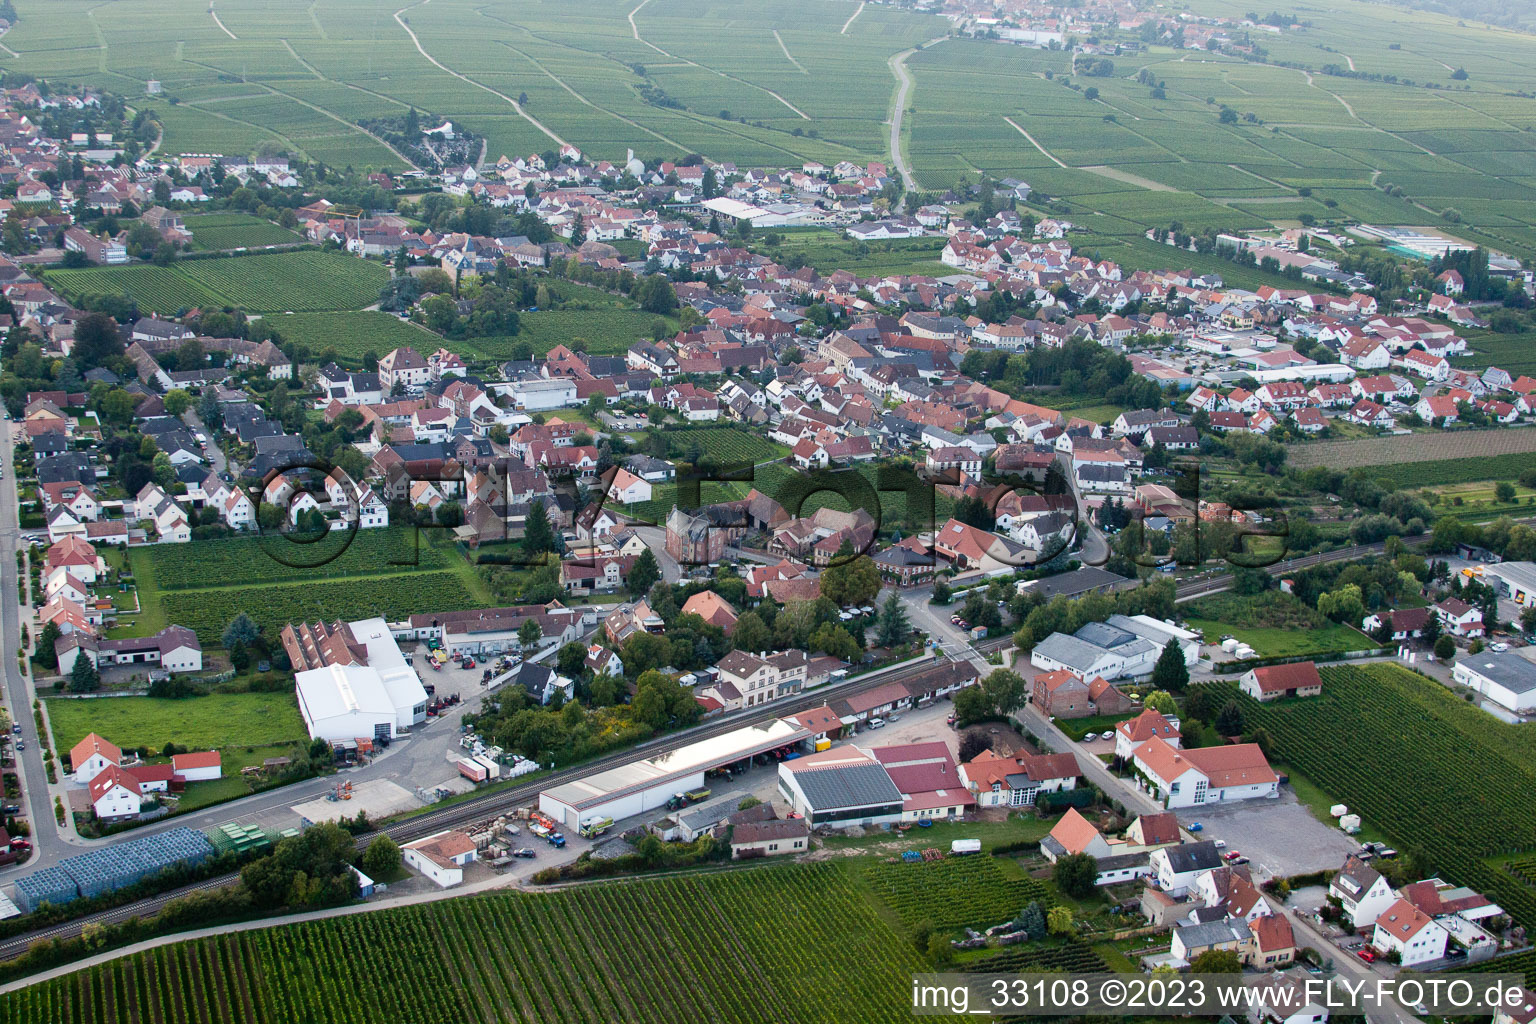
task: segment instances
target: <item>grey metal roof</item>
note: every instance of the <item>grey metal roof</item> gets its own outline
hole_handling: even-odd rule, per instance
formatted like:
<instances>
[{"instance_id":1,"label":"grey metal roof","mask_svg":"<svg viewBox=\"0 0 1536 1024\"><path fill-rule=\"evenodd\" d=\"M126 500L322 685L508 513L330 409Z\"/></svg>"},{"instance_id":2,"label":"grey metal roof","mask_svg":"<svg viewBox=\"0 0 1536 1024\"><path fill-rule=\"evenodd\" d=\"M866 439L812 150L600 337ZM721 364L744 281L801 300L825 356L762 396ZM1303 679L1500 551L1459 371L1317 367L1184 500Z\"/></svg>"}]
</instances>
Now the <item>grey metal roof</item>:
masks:
<instances>
[{"instance_id":1,"label":"grey metal roof","mask_svg":"<svg viewBox=\"0 0 1536 1024\"><path fill-rule=\"evenodd\" d=\"M902 795L881 765L874 763L858 763L817 768L795 772L794 777L813 810L822 811L837 809L902 803Z\"/></svg>"},{"instance_id":2,"label":"grey metal roof","mask_svg":"<svg viewBox=\"0 0 1536 1024\"><path fill-rule=\"evenodd\" d=\"M1060 633L1053 633L1035 646L1035 651L1043 657L1059 663L1079 672L1090 672L1109 652L1095 644L1071 635Z\"/></svg>"},{"instance_id":3,"label":"grey metal roof","mask_svg":"<svg viewBox=\"0 0 1536 1024\"><path fill-rule=\"evenodd\" d=\"M1457 666L1462 666L1514 693L1521 694L1536 690L1536 664L1514 652L1497 653L1486 650L1476 655L1467 655L1457 660Z\"/></svg>"},{"instance_id":4,"label":"grey metal roof","mask_svg":"<svg viewBox=\"0 0 1536 1024\"><path fill-rule=\"evenodd\" d=\"M1246 923L1239 919L1233 919L1199 924L1178 926L1177 931L1186 948L1196 948L1214 945L1222 942L1243 941L1249 938L1250 932Z\"/></svg>"},{"instance_id":5,"label":"grey metal roof","mask_svg":"<svg viewBox=\"0 0 1536 1024\"><path fill-rule=\"evenodd\" d=\"M1089 622L1080 627L1073 635L1082 640L1103 648L1114 648L1137 640L1137 635L1125 629L1103 622Z\"/></svg>"},{"instance_id":6,"label":"grey metal roof","mask_svg":"<svg viewBox=\"0 0 1536 1024\"><path fill-rule=\"evenodd\" d=\"M1213 841L1201 841L1167 848L1165 852L1171 868L1176 872L1181 873L1218 867L1222 862Z\"/></svg>"},{"instance_id":7,"label":"grey metal roof","mask_svg":"<svg viewBox=\"0 0 1536 1024\"><path fill-rule=\"evenodd\" d=\"M1096 567L1084 566L1072 571L1030 582L1028 589L1032 592L1039 593L1048 598L1060 595L1075 596L1103 588L1109 588L1127 582L1125 577Z\"/></svg>"}]
</instances>

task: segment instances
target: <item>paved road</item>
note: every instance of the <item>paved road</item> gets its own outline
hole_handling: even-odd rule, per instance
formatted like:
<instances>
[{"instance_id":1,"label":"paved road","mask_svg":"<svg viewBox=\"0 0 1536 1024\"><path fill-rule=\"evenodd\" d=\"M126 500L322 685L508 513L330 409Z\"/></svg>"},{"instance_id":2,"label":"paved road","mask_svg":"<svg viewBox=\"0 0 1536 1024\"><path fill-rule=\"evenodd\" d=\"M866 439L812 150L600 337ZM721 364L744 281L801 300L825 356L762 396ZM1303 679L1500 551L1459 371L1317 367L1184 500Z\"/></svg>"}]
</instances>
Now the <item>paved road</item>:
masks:
<instances>
[{"instance_id":1,"label":"paved road","mask_svg":"<svg viewBox=\"0 0 1536 1024\"><path fill-rule=\"evenodd\" d=\"M182 416L183 421L196 432L201 432L209 441L204 451L214 472L222 475L230 471L227 460L218 442L219 431L210 431L201 419L195 408L189 407Z\"/></svg>"},{"instance_id":2,"label":"paved road","mask_svg":"<svg viewBox=\"0 0 1536 1024\"><path fill-rule=\"evenodd\" d=\"M23 791L22 805L30 820L34 853L25 868L9 870L25 871L57 861L63 844L60 829L54 817L42 757L42 738L37 736L31 709L32 697L27 680L18 665L21 623L16 556L19 547L18 512L11 425L8 419L2 423L4 438L0 446L0 462L4 468L4 479L0 483L0 635L0 658L4 663L6 701L15 720L21 723L26 747L17 760Z\"/></svg>"}]
</instances>

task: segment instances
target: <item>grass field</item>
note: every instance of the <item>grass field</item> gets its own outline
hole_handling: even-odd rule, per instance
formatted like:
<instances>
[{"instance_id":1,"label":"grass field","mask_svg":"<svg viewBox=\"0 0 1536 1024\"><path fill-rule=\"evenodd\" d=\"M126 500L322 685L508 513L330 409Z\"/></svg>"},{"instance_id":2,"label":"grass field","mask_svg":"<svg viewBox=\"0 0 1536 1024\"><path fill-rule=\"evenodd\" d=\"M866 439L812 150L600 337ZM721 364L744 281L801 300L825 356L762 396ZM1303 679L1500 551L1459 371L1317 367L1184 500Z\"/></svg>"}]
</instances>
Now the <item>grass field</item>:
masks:
<instances>
[{"instance_id":1,"label":"grass field","mask_svg":"<svg viewBox=\"0 0 1536 1024\"><path fill-rule=\"evenodd\" d=\"M194 629L205 646L216 645L225 626L242 610L252 617L272 641L288 621L384 616L394 620L416 611L464 609L493 603L480 578L440 531L422 531L419 549L414 546L414 529L359 530L343 553L327 562L342 542L336 535L317 545L293 545L279 538L230 539L135 548L130 556L143 611L111 631L116 636L147 636L173 622Z\"/></svg>"},{"instance_id":2,"label":"grass field","mask_svg":"<svg viewBox=\"0 0 1536 1024\"><path fill-rule=\"evenodd\" d=\"M219 750L223 778L190 784L181 796L178 809L185 811L241 796L251 788L241 776L241 768L261 765L266 758L292 755L308 742L308 735L292 692L217 694L178 700L163 700L146 697L47 698L47 713L57 751L65 753L92 731L125 749L148 748L153 761L168 741L191 750Z\"/></svg>"},{"instance_id":3,"label":"grass field","mask_svg":"<svg viewBox=\"0 0 1536 1024\"><path fill-rule=\"evenodd\" d=\"M1388 479L1400 487L1418 487L1479 481L1514 481L1520 474L1536 465L1536 454L1524 453L1510 453L1490 456L1471 456L1459 459L1452 458L1397 464L1370 466L1369 473L1374 477Z\"/></svg>"},{"instance_id":4,"label":"grass field","mask_svg":"<svg viewBox=\"0 0 1536 1024\"><path fill-rule=\"evenodd\" d=\"M1219 621L1191 618L1186 620L1188 628L1202 631L1208 640L1214 642L1228 634L1252 647L1258 657L1287 657L1326 654L1375 649L1379 645L1360 631L1349 626L1337 623L1310 629L1233 626Z\"/></svg>"},{"instance_id":5,"label":"grass field","mask_svg":"<svg viewBox=\"0 0 1536 1024\"><path fill-rule=\"evenodd\" d=\"M183 260L169 267L137 266L54 270L46 273L47 282L71 298L84 294L127 294L144 310L168 314L196 306L237 307L256 312L355 310L376 301L379 290L390 275L382 264L365 261L339 251L304 251L257 254L216 259Z\"/></svg>"},{"instance_id":6,"label":"grass field","mask_svg":"<svg viewBox=\"0 0 1536 1024\"><path fill-rule=\"evenodd\" d=\"M303 237L292 231L257 217L238 213L209 213L184 217L185 226L193 232L193 247L200 250L222 250L243 247L254 248L264 246L297 244L304 241Z\"/></svg>"}]
</instances>

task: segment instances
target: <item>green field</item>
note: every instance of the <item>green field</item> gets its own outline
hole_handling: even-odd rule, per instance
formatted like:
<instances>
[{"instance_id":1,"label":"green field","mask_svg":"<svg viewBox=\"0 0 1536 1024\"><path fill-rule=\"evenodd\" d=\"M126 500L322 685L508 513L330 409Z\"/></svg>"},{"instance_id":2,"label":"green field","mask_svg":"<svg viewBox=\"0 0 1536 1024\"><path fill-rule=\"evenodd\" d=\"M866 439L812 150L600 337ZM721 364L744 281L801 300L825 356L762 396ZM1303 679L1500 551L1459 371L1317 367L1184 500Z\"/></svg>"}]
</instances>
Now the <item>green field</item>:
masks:
<instances>
[{"instance_id":1,"label":"green field","mask_svg":"<svg viewBox=\"0 0 1536 1024\"><path fill-rule=\"evenodd\" d=\"M184 224L193 234L193 247L200 250L221 250L238 248L298 244L304 241L302 236L278 225L252 215L235 213L211 213L185 216Z\"/></svg>"},{"instance_id":2,"label":"green field","mask_svg":"<svg viewBox=\"0 0 1536 1024\"><path fill-rule=\"evenodd\" d=\"M1253 648L1258 658L1330 654L1361 650L1372 650L1380 645L1358 630L1344 624L1334 623L1319 628L1297 629L1234 626L1218 621L1190 618L1186 620L1188 628L1202 631L1208 640L1214 642L1222 636L1230 635Z\"/></svg>"},{"instance_id":3,"label":"green field","mask_svg":"<svg viewBox=\"0 0 1536 1024\"><path fill-rule=\"evenodd\" d=\"M783 457L790 452L788 448L747 429L741 428L719 427L721 428L681 429L666 431L669 447L668 458L685 457L696 445L704 455L726 463L760 462Z\"/></svg>"},{"instance_id":4,"label":"green field","mask_svg":"<svg viewBox=\"0 0 1536 1024\"><path fill-rule=\"evenodd\" d=\"M1265 705L1240 697L1248 728L1264 728L1274 741L1275 760L1287 764L1336 801L1345 803L1371 826L1393 837L1393 845L1415 857L1426 872L1484 892L1527 928L1536 920L1536 884L1503 866L1512 856L1536 850L1536 806L1527 796L1536 789L1536 752L1524 727L1502 723L1437 682L1392 664L1322 668L1323 692L1320 697Z\"/></svg>"},{"instance_id":5,"label":"green field","mask_svg":"<svg viewBox=\"0 0 1536 1024\"><path fill-rule=\"evenodd\" d=\"M355 310L374 302L390 271L382 265L339 252L307 250L281 253L265 253L226 258L183 260L169 267L137 266L53 270L46 273L46 281L72 299L84 294L125 294L133 298L142 310L168 314L196 306L237 307L256 312Z\"/></svg>"},{"instance_id":6,"label":"green field","mask_svg":"<svg viewBox=\"0 0 1536 1024\"><path fill-rule=\"evenodd\" d=\"M19 22L6 34L10 68L54 80L82 81L130 96L164 123L163 152L248 153L264 142L336 168L401 168L401 159L356 124L417 108L485 135L488 158L542 151L567 140L595 159L672 158L695 152L750 168L891 159L886 126L896 87L891 58L929 42L905 61L913 80L899 140L922 191L940 190L984 173L1028 180L1044 212L1065 215L1098 236L1135 239L1149 226L1238 229L1338 218L1393 224L1434 224L1448 207L1460 211L1459 235L1522 256L1536 253L1536 159L1531 37L1432 14L1350 0L1302 12L1304 24L1280 33L1252 33L1262 52L1240 57L1157 45L1116 57L1109 73L1093 77L1067 53L950 36L952 24L940 16L845 0L778 0L745 8L719 0L593 0L580 6L537 0L502 9L459 0L395 7L372 0L339 0L322 8L297 1L222 0L214 18L198 0L100 5L81 0L17 0ZM832 239L794 243L813 264L833 260L859 272L934 271L912 245L879 246L847 263ZM1229 6L1197 0L1192 11L1230 17ZM159 79L165 96L146 100L143 84ZM1233 124L1218 119L1224 105L1241 115Z\"/></svg>"},{"instance_id":7,"label":"green field","mask_svg":"<svg viewBox=\"0 0 1536 1024\"><path fill-rule=\"evenodd\" d=\"M1479 481L1516 480L1520 474L1536 465L1536 453L1512 453L1502 455L1371 466L1369 472L1371 476L1390 480L1399 487L1412 488Z\"/></svg>"},{"instance_id":8,"label":"green field","mask_svg":"<svg viewBox=\"0 0 1536 1024\"><path fill-rule=\"evenodd\" d=\"M766 866L712 874L588 885L538 894L497 893L227 935L162 947L0 997L0 1022L50 1020L124 1024L163 1020L210 1022L241 1020L336 1022L407 1019L420 1022L582 1021L675 1024L679 1021L818 1022L828 1020L828 999L837 1001L836 1019L870 1023L910 1021L911 975L927 968L909 940L885 921L844 864ZM356 985L330 966L344 955L350 974L393 979L389 985Z\"/></svg>"},{"instance_id":9,"label":"green field","mask_svg":"<svg viewBox=\"0 0 1536 1024\"><path fill-rule=\"evenodd\" d=\"M148 748L153 759L169 741L193 751L215 749L221 753L222 778L190 784L179 800L178 809L185 811L245 795L251 790L240 769L261 765L266 758L295 755L308 743L308 735L292 692L219 694L176 700L163 700L146 697L48 698L47 711L56 750L65 753L92 731L125 749Z\"/></svg>"},{"instance_id":10,"label":"green field","mask_svg":"<svg viewBox=\"0 0 1536 1024\"><path fill-rule=\"evenodd\" d=\"M345 540L342 532L313 545L292 544L281 538L228 539L136 548L130 556L143 610L137 617L127 617L112 633L121 636L150 635L172 622L194 629L205 646L216 645L226 624L242 610L252 617L272 642L285 622L384 617L396 620L416 611L465 609L492 603L475 571L440 531L422 530L419 550L413 546L414 529L358 530L342 554L327 562Z\"/></svg>"},{"instance_id":11,"label":"green field","mask_svg":"<svg viewBox=\"0 0 1536 1024\"><path fill-rule=\"evenodd\" d=\"M862 277L889 274L909 274L944 276L953 273L953 269L939 262L939 255L947 241L942 237L935 237L856 243L839 229L812 228L773 232L782 239L777 245L757 244L755 249L781 263L787 263L796 256L823 274L842 269Z\"/></svg>"},{"instance_id":12,"label":"green field","mask_svg":"<svg viewBox=\"0 0 1536 1024\"><path fill-rule=\"evenodd\" d=\"M316 357L328 349L334 350L337 362L350 368L362 368L366 353L382 356L397 347L412 346L426 354L444 344L455 348L455 343L447 342L423 328L386 312L362 310L346 312L272 314L265 318L284 340L303 344Z\"/></svg>"}]
</instances>

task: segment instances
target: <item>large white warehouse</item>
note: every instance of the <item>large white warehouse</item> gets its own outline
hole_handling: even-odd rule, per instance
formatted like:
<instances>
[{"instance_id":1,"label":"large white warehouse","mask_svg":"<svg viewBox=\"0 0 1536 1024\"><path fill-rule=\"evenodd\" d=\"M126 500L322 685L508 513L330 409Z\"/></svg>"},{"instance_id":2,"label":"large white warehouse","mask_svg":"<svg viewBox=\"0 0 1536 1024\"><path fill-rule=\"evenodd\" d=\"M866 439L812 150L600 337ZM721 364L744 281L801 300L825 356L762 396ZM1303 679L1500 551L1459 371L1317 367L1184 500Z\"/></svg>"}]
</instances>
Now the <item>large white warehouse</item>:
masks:
<instances>
[{"instance_id":1,"label":"large white warehouse","mask_svg":"<svg viewBox=\"0 0 1536 1024\"><path fill-rule=\"evenodd\" d=\"M427 697L424 687L413 668L407 664L384 619L376 618L344 624L326 631L339 642L321 642L319 655L298 663L319 664L296 674L296 694L310 736L334 742L359 738L391 738L425 720Z\"/></svg>"},{"instance_id":2,"label":"large white warehouse","mask_svg":"<svg viewBox=\"0 0 1536 1024\"><path fill-rule=\"evenodd\" d=\"M673 795L703 787L706 771L810 739L812 733L791 719L778 719L762 725L745 727L563 785L541 792L539 800L540 811L574 829L584 820L595 817L609 817L618 820L662 808Z\"/></svg>"}]
</instances>

